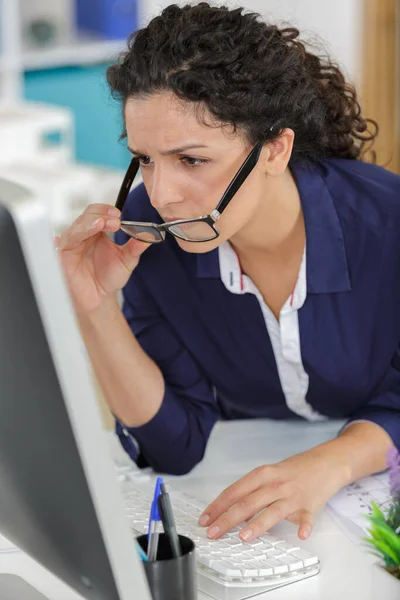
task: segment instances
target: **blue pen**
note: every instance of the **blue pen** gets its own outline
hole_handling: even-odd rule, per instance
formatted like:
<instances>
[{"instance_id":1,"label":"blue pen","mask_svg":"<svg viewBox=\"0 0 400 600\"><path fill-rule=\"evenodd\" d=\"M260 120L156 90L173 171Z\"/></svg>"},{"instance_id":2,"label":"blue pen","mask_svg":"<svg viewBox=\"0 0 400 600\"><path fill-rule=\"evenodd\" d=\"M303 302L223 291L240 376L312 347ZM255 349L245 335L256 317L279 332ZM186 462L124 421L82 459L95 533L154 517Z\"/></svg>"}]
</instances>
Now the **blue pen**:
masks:
<instances>
[{"instance_id":1,"label":"blue pen","mask_svg":"<svg viewBox=\"0 0 400 600\"><path fill-rule=\"evenodd\" d=\"M146 554L143 549L138 542L136 542L136 546L140 557L142 561L146 562L148 559Z\"/></svg>"},{"instance_id":2,"label":"blue pen","mask_svg":"<svg viewBox=\"0 0 400 600\"><path fill-rule=\"evenodd\" d=\"M148 541L148 548L147 557L149 561L154 562L156 559L157 555L159 532L159 527L161 520L159 512L158 502L158 498L161 492L161 485L163 481L162 477L158 477L156 482L153 501L151 507L149 524Z\"/></svg>"}]
</instances>

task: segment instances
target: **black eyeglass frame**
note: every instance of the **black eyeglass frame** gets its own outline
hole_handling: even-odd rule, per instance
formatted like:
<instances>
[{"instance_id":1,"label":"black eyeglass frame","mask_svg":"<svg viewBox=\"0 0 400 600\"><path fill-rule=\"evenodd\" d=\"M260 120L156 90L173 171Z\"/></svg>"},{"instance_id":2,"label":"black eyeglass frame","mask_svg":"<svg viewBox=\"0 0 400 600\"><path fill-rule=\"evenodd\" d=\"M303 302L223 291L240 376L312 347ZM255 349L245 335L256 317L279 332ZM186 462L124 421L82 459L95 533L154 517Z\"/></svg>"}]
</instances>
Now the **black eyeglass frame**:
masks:
<instances>
[{"instance_id":1,"label":"black eyeglass frame","mask_svg":"<svg viewBox=\"0 0 400 600\"><path fill-rule=\"evenodd\" d=\"M144 228L155 229L161 238L146 243L159 243L164 241L166 232L173 236L188 242L206 242L218 238L220 234L216 226L216 223L236 193L242 185L256 165L263 147L263 143L259 142L254 146L226 189L217 206L209 215L192 219L183 219L160 224L130 221L121 220L121 229L125 226L136 226ZM209 225L214 231L216 235L212 237L205 239L194 240L170 230L173 227L188 223L196 223L203 222ZM133 158L124 177L115 205L121 212L124 206L134 180L140 167L140 162L138 158Z\"/></svg>"}]
</instances>

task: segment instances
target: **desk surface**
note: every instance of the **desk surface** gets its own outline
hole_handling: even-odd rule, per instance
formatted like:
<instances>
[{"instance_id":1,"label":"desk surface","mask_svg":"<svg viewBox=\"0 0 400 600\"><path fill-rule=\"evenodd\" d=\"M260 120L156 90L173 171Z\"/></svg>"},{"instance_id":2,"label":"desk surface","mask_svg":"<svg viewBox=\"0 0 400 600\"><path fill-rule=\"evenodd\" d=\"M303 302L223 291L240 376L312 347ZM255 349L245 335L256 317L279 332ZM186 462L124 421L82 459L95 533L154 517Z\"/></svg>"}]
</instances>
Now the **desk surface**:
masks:
<instances>
[{"instance_id":1,"label":"desk surface","mask_svg":"<svg viewBox=\"0 0 400 600\"><path fill-rule=\"evenodd\" d=\"M220 422L213 431L204 461L194 469L190 475L181 478L167 477L178 487L196 495L207 502L212 500L219 491L256 466L277 461L316 445L335 436L343 422L333 421L318 423L257 421ZM318 576L257 596L257 600L368 600L373 600L371 593L371 565L375 559L365 553L349 539L332 519L328 510L324 509L317 518L312 536L301 546L319 555L321 562L321 571ZM35 587L50 600L83 600L80 596L22 552L6 554L0 554L0 572L9 572L18 574ZM295 526L284 521L273 528L289 541L298 542ZM122 461L129 460L120 449L112 433L107 435L113 457ZM199 593L199 600L208 600L208 596Z\"/></svg>"}]
</instances>

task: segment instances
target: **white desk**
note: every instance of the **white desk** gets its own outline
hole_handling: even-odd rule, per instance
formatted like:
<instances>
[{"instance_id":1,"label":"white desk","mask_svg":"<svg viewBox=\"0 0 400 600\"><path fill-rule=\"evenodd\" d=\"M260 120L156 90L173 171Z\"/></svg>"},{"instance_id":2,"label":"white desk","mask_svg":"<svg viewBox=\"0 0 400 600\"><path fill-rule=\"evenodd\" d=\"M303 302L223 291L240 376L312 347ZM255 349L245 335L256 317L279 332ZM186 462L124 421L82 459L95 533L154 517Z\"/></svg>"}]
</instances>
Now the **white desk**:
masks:
<instances>
[{"instance_id":1,"label":"white desk","mask_svg":"<svg viewBox=\"0 0 400 600\"><path fill-rule=\"evenodd\" d=\"M182 478L166 478L174 481L174 485L195 494L206 501L211 501L218 492L235 480L258 465L277 461L311 447L335 436L343 422L336 421L312 424L302 422L284 423L259 420L219 423L213 431L204 461L194 469L190 475ZM377 600L371 596L371 565L375 559L363 552L347 538L331 517L327 510L323 510L317 519L312 536L302 546L316 553L321 559L321 571L318 576L257 596L257 600L354 600ZM83 600L80 596L27 556L21 553L0 554L0 572L12 572L20 575L50 600ZM299 541L296 535L296 526L283 521L274 528L276 532L280 532L289 541ZM127 460L115 439L109 439L114 456ZM208 596L199 593L199 600L208 600Z\"/></svg>"}]
</instances>

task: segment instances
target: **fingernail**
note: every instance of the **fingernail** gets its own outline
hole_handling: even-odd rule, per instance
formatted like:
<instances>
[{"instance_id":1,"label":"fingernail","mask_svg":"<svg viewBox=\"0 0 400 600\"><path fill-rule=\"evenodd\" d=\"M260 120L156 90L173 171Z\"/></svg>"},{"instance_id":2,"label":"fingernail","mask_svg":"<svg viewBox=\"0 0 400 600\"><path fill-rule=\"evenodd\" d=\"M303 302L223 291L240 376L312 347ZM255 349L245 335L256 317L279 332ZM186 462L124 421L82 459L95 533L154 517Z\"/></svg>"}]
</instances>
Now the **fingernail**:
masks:
<instances>
[{"instance_id":1,"label":"fingernail","mask_svg":"<svg viewBox=\"0 0 400 600\"><path fill-rule=\"evenodd\" d=\"M101 219L102 218L97 218L96 220L92 222L91 226L92 228L96 227L99 223Z\"/></svg>"},{"instance_id":2,"label":"fingernail","mask_svg":"<svg viewBox=\"0 0 400 600\"><path fill-rule=\"evenodd\" d=\"M301 534L304 539L308 538L311 532L309 528L306 528L302 529L302 530Z\"/></svg>"},{"instance_id":3,"label":"fingernail","mask_svg":"<svg viewBox=\"0 0 400 600\"><path fill-rule=\"evenodd\" d=\"M250 539L253 534L252 530L250 529L246 529L239 534L240 538L246 541Z\"/></svg>"},{"instance_id":4,"label":"fingernail","mask_svg":"<svg viewBox=\"0 0 400 600\"><path fill-rule=\"evenodd\" d=\"M210 518L208 514L203 514L199 519L199 525L201 526L205 526L209 522Z\"/></svg>"},{"instance_id":5,"label":"fingernail","mask_svg":"<svg viewBox=\"0 0 400 600\"><path fill-rule=\"evenodd\" d=\"M213 538L217 536L219 534L220 530L218 526L214 526L210 528L207 533L208 537Z\"/></svg>"},{"instance_id":6,"label":"fingernail","mask_svg":"<svg viewBox=\"0 0 400 600\"><path fill-rule=\"evenodd\" d=\"M108 210L108 214L111 216L116 216L117 218L120 214L120 213L119 209L113 207Z\"/></svg>"},{"instance_id":7,"label":"fingernail","mask_svg":"<svg viewBox=\"0 0 400 600\"><path fill-rule=\"evenodd\" d=\"M120 222L119 219L115 218L110 218L112 219L108 219L106 223L106 227L114 228L120 226Z\"/></svg>"}]
</instances>

